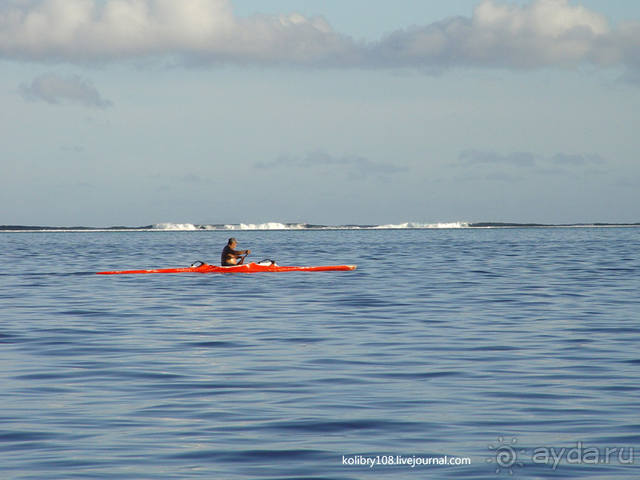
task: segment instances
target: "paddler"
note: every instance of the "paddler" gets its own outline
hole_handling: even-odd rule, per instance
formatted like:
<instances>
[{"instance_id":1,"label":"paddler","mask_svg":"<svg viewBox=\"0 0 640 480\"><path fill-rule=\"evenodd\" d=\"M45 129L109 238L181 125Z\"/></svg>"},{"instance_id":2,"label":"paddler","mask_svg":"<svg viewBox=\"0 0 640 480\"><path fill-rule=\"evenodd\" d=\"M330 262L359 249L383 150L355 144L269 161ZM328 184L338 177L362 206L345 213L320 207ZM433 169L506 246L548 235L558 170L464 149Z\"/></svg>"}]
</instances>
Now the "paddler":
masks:
<instances>
[{"instance_id":1,"label":"paddler","mask_svg":"<svg viewBox=\"0 0 640 480\"><path fill-rule=\"evenodd\" d=\"M236 250L237 242L235 238L229 238L227 245L224 248L221 255L221 265L224 266L242 265L246 256L252 252L249 250Z\"/></svg>"}]
</instances>

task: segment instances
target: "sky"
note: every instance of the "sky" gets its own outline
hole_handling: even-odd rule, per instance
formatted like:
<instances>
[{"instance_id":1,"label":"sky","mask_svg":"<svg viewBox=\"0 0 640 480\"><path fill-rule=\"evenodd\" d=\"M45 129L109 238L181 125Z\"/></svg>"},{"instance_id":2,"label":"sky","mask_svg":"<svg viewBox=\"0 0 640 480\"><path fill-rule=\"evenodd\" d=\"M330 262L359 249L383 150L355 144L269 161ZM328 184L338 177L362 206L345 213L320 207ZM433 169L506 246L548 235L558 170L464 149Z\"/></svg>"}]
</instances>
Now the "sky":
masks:
<instances>
[{"instance_id":1,"label":"sky","mask_svg":"<svg viewBox=\"0 0 640 480\"><path fill-rule=\"evenodd\" d=\"M0 5L0 225L135 226L164 222L205 224L232 223L303 222L332 225L484 221L558 223L605 222L640 222L640 2L633 0L458 0L425 2L421 0L271 0L1 0Z\"/></svg>"}]
</instances>

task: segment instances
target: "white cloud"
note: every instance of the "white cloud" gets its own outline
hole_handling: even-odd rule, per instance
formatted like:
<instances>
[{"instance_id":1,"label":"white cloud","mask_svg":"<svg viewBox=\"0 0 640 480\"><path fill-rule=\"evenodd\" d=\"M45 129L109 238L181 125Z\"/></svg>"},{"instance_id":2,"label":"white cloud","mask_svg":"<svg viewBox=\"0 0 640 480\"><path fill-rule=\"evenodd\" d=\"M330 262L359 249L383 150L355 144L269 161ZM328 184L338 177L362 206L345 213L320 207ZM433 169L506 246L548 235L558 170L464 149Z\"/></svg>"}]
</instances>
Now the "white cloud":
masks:
<instances>
[{"instance_id":1,"label":"white cloud","mask_svg":"<svg viewBox=\"0 0 640 480\"><path fill-rule=\"evenodd\" d=\"M337 32L321 17L308 18L298 14L275 16L258 15L242 18L234 16L230 0L5 0L0 8L0 58L73 62L104 61L166 55L173 55L185 62L275 64L367 68L396 67L443 68L453 66L532 68L547 66L574 66L585 62L600 66L623 65L640 66L640 21L627 22L614 27L600 14L565 0L535 0L525 5L516 5L495 0L481 0L470 17L455 17L427 25L400 30L369 44L357 43L347 36Z\"/></svg>"},{"instance_id":2,"label":"white cloud","mask_svg":"<svg viewBox=\"0 0 640 480\"><path fill-rule=\"evenodd\" d=\"M320 18L309 19L297 14L277 17L256 16L243 19L234 17L229 0L107 0L101 3L94 0L56 0L14 1L0 7L0 56L5 58L78 62L122 59L158 55L196 56L210 61L312 63L321 61L326 56L335 57L344 53L347 41L333 32L327 23Z\"/></svg>"},{"instance_id":3,"label":"white cloud","mask_svg":"<svg viewBox=\"0 0 640 480\"><path fill-rule=\"evenodd\" d=\"M617 29L612 29L605 17L584 7L570 5L567 0L536 0L524 6L499 3L493 0L484 0L475 9L472 18L458 17L420 27L397 31L384 39L375 48L373 54L388 64L403 66L416 65L445 67L453 65L528 68L548 66L571 66L586 62L598 65L608 65L631 62L635 52L640 52L640 23L629 23Z\"/></svg>"},{"instance_id":4,"label":"white cloud","mask_svg":"<svg viewBox=\"0 0 640 480\"><path fill-rule=\"evenodd\" d=\"M90 107L99 108L111 107L112 103L101 95L92 83L88 80L76 75L66 77L58 75L54 73L46 73L37 77L29 84L23 84L19 87L21 95L27 100L34 101L43 101L52 104L71 103L75 103Z\"/></svg>"}]
</instances>

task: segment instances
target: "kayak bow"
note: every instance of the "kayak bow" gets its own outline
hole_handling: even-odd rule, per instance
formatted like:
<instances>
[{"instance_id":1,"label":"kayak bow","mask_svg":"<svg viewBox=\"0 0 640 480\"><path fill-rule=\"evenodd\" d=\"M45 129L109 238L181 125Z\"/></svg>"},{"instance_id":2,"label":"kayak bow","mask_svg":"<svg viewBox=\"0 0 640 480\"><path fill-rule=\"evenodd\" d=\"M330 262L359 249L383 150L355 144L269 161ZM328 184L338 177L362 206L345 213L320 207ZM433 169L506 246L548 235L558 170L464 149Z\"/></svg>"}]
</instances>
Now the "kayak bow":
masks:
<instances>
[{"instance_id":1,"label":"kayak bow","mask_svg":"<svg viewBox=\"0 0 640 480\"><path fill-rule=\"evenodd\" d=\"M220 266L205 264L190 267L158 269L110 271L97 272L97 274L107 275L116 274L139 274L162 273L248 273L269 272L316 271L348 271L356 269L356 265L305 266L281 266L274 264L265 265L252 262L248 264L229 266Z\"/></svg>"}]
</instances>

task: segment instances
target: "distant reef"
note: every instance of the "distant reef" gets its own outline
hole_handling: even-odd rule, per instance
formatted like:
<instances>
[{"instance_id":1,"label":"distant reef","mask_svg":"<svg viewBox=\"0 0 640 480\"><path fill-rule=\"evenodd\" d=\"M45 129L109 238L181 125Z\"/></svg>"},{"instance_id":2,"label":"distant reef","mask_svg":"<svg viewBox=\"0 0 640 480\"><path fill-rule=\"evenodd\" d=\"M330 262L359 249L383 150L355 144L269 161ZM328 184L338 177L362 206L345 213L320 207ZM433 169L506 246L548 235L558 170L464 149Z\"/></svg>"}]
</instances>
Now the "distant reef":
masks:
<instances>
[{"instance_id":1,"label":"distant reef","mask_svg":"<svg viewBox=\"0 0 640 480\"><path fill-rule=\"evenodd\" d=\"M640 226L640 222L636 223L583 223L561 224L524 223L489 222L479 222L475 223L469 223L469 227L474 228L525 228L529 227L533 228L550 227L593 227Z\"/></svg>"},{"instance_id":2,"label":"distant reef","mask_svg":"<svg viewBox=\"0 0 640 480\"><path fill-rule=\"evenodd\" d=\"M101 227L74 226L72 227L50 226L15 225L0 225L0 231L84 231L107 230L137 230L152 229L153 225L134 227L121 226Z\"/></svg>"}]
</instances>

